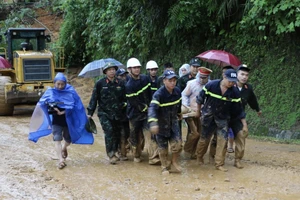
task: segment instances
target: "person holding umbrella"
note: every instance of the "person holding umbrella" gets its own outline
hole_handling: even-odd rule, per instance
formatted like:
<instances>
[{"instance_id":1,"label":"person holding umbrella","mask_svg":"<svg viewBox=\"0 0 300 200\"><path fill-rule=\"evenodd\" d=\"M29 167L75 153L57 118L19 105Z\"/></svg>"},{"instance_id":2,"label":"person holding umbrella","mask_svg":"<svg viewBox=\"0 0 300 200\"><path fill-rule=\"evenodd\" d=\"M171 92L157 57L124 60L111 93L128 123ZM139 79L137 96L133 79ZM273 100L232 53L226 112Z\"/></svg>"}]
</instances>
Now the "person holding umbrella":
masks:
<instances>
[{"instance_id":1,"label":"person holding umbrella","mask_svg":"<svg viewBox=\"0 0 300 200\"><path fill-rule=\"evenodd\" d=\"M121 124L122 111L126 104L125 87L125 83L119 79L115 77L116 71L118 68L115 63L110 63L106 64L103 68L104 77L97 81L93 89L92 95L89 104L87 108L88 112L88 118L92 117L98 105L98 116L103 130L105 135L105 140L106 152L108 157L111 164L116 164L119 159L116 155L118 151L118 145L120 140L121 130Z\"/></svg>"}]
</instances>

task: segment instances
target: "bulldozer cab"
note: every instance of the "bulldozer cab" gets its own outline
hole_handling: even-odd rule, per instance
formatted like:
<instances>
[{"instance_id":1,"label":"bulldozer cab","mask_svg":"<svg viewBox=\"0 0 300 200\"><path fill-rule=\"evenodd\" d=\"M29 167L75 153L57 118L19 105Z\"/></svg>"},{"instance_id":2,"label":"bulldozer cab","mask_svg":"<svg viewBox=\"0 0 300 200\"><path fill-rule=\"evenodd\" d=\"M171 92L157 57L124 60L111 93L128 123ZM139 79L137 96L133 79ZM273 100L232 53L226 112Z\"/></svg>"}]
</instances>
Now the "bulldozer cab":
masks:
<instances>
[{"instance_id":1,"label":"bulldozer cab","mask_svg":"<svg viewBox=\"0 0 300 200\"><path fill-rule=\"evenodd\" d=\"M53 81L57 72L64 72L65 69L63 65L64 58L63 55L63 48L56 48L60 50L55 53L55 48L51 49L47 49L46 42L50 42L51 40L50 36L45 34L46 30L45 28L9 28L5 33L7 45L3 52L0 48L0 53L9 61L12 67L9 69L0 69L0 115L12 115L14 105L21 104L35 104L45 92L48 87L53 87Z\"/></svg>"},{"instance_id":2,"label":"bulldozer cab","mask_svg":"<svg viewBox=\"0 0 300 200\"><path fill-rule=\"evenodd\" d=\"M7 48L7 53L8 59L11 63L13 66L13 52L18 50L29 51L27 50L38 51L42 51L46 49L46 41L49 41L50 36L45 34L46 29L44 28L9 28L5 34L6 36L6 41L8 45Z\"/></svg>"}]
</instances>

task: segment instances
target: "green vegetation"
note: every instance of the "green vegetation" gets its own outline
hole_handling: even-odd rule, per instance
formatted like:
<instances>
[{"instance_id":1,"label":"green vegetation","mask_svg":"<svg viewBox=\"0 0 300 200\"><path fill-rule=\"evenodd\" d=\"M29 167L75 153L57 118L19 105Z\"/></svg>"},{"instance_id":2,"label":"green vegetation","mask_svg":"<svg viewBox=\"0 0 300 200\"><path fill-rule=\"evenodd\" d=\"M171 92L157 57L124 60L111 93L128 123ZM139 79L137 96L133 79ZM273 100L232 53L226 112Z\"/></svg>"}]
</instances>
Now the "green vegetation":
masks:
<instances>
[{"instance_id":1,"label":"green vegetation","mask_svg":"<svg viewBox=\"0 0 300 200\"><path fill-rule=\"evenodd\" d=\"M108 57L113 57L125 64L128 58L133 56L138 58L144 64L151 59L156 60L161 67L165 62L172 62L177 69L184 63L188 62L191 58L209 49L224 49L236 55L251 68L251 76L250 81L253 85L257 94L263 114L261 118L256 117L256 113L249 110L247 118L252 128L258 133L263 135L268 127L273 127L278 129L299 131L300 123L300 91L299 66L300 60L299 56L300 48L300 0L287 1L283 0L253 0L249 1L227 0L204 1L198 0L189 1L175 0L166 1L152 0L148 1L120 0L102 0L94 1L74 0L46 1L52 7L64 13L64 22L61 28L60 37L58 42L60 46L64 46L66 54L66 63L70 66L77 64L83 65L93 60ZM15 22L22 23L21 11L16 10L11 13L6 22L2 22L0 26L1 30L6 24ZM214 78L219 77L220 73L218 67L202 63L214 69Z\"/></svg>"},{"instance_id":2,"label":"green vegetation","mask_svg":"<svg viewBox=\"0 0 300 200\"><path fill-rule=\"evenodd\" d=\"M251 139L257 140L259 141L270 142L282 144L293 144L300 145L300 140L294 139L278 139L273 137L259 136L254 136L252 135L248 137Z\"/></svg>"}]
</instances>

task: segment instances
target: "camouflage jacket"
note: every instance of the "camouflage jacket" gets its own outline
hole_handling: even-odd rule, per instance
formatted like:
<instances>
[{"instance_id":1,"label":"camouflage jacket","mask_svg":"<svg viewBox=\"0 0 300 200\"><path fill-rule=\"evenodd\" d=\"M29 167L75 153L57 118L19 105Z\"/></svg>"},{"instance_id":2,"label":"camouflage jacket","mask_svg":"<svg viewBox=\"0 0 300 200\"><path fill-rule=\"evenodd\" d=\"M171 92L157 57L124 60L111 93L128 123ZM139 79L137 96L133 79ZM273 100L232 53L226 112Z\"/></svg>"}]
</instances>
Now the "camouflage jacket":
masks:
<instances>
[{"instance_id":1,"label":"camouflage jacket","mask_svg":"<svg viewBox=\"0 0 300 200\"><path fill-rule=\"evenodd\" d=\"M98 116L105 115L110 119L120 120L122 116L122 109L126 106L126 102L125 83L121 80L117 78L116 78L112 81L110 81L107 77L101 78L103 79L98 80L94 87L91 99L87 108L88 112L88 115L93 115L98 103Z\"/></svg>"}]
</instances>

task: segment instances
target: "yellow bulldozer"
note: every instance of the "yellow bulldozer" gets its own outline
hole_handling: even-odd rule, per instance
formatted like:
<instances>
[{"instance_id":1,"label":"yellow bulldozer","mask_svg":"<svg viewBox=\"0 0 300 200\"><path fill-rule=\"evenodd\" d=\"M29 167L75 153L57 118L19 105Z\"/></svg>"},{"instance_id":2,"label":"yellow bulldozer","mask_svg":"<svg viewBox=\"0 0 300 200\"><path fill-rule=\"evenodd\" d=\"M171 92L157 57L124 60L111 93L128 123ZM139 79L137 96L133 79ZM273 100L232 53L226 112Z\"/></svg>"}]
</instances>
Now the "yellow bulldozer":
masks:
<instances>
[{"instance_id":1,"label":"yellow bulldozer","mask_svg":"<svg viewBox=\"0 0 300 200\"><path fill-rule=\"evenodd\" d=\"M56 50L51 50L45 45L51 41L50 35L46 35L46 28L9 28L5 33L6 43L6 47L0 47L0 55L7 60L10 65L9 67L0 67L0 115L2 116L13 115L14 107L15 105L26 104L36 104L45 91L49 87L53 87L53 81L57 72L65 72L64 63L64 53L63 48L56 48Z\"/></svg>"}]
</instances>

